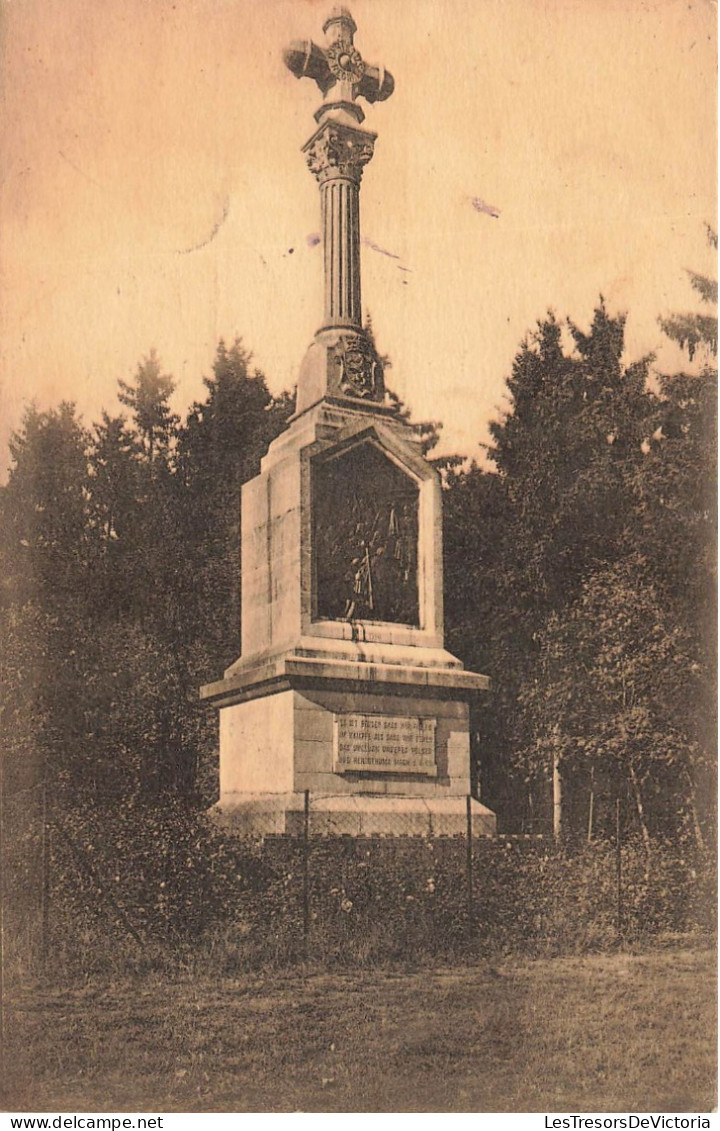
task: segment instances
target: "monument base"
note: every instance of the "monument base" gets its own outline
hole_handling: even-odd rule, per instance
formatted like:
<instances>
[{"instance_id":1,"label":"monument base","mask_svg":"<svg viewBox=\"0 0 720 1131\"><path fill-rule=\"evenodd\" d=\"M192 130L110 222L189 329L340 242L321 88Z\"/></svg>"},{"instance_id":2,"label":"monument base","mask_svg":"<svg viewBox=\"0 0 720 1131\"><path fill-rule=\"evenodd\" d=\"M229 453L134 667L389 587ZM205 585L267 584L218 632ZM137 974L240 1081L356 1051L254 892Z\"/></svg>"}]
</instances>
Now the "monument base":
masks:
<instances>
[{"instance_id":1,"label":"monument base","mask_svg":"<svg viewBox=\"0 0 720 1131\"><path fill-rule=\"evenodd\" d=\"M247 834L300 834L304 826L305 791L309 791L312 834L355 835L460 835L466 832L470 769L470 700L487 688L487 678L461 670L447 652L383 645L383 655L398 662L381 663L372 646L363 645L364 660L358 659L359 646L333 641L320 648L303 648L288 654L233 665L225 679L202 689L203 699L214 703L220 711L220 800L215 811L218 819ZM471 801L474 831L478 836L495 834L495 815L476 800ZM408 653L428 666L407 664ZM355 660L345 658L351 648L356 652Z\"/></svg>"},{"instance_id":2,"label":"monument base","mask_svg":"<svg viewBox=\"0 0 720 1131\"><path fill-rule=\"evenodd\" d=\"M467 802L464 798L430 799L395 796L343 795L310 797L309 832L311 836L467 836ZM294 836L303 836L305 823L305 797L303 793L291 792L282 794L265 794L228 796L212 810L213 817L221 826L240 835L284 834ZM471 802L472 836L494 836L496 831L496 815L473 798Z\"/></svg>"},{"instance_id":3,"label":"monument base","mask_svg":"<svg viewBox=\"0 0 720 1131\"><path fill-rule=\"evenodd\" d=\"M270 446L258 476L242 487L242 654L220 680L201 688L201 698L218 709L220 738L220 813L235 813L234 824L251 832L298 832L302 828L305 792L310 793L313 833L408 835L463 834L471 778L470 707L489 691L488 677L468 671L444 647L442 624L442 542L441 485L435 470L423 459L413 428L381 405L332 396L306 408ZM494 833L494 815L476 803L478 832Z\"/></svg>"}]
</instances>

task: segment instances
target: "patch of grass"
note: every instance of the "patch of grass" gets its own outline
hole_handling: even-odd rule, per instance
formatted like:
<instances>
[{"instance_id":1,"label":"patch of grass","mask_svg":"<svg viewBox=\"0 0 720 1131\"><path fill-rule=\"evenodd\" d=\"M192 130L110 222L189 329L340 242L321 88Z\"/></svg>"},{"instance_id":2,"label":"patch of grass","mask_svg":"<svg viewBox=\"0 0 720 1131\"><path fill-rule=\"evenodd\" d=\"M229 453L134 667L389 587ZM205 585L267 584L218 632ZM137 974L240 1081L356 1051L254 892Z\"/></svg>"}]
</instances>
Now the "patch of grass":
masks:
<instances>
[{"instance_id":1,"label":"patch of grass","mask_svg":"<svg viewBox=\"0 0 720 1131\"><path fill-rule=\"evenodd\" d=\"M163 979L152 974L121 984L95 982L62 991L35 987L15 991L6 1013L5 1110L47 1111L368 1112L709 1111L715 1106L715 956L709 949L499 962L413 973L367 972L351 975L322 974Z\"/></svg>"}]
</instances>

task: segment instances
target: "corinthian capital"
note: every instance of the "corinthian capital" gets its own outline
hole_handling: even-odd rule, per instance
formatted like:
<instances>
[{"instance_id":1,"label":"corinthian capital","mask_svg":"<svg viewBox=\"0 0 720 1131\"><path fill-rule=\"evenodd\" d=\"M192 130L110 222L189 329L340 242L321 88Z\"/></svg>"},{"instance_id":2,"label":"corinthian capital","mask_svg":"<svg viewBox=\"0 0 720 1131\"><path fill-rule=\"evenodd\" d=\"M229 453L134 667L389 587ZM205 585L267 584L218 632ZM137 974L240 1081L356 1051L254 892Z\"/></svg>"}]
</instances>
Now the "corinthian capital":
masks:
<instances>
[{"instance_id":1,"label":"corinthian capital","mask_svg":"<svg viewBox=\"0 0 720 1131\"><path fill-rule=\"evenodd\" d=\"M333 123L325 123L304 147L308 167L321 184L327 180L340 177L350 179L359 185L363 168L373 157L375 136L367 131Z\"/></svg>"}]
</instances>

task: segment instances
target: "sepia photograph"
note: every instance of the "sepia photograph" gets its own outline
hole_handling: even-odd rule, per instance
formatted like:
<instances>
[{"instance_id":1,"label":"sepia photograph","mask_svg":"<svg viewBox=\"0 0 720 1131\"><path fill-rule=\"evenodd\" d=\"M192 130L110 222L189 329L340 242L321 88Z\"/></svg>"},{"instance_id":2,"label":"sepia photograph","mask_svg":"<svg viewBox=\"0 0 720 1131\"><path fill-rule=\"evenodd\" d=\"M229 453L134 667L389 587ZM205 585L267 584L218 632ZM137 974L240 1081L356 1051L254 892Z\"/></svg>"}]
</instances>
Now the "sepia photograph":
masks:
<instances>
[{"instance_id":1,"label":"sepia photograph","mask_svg":"<svg viewBox=\"0 0 720 1131\"><path fill-rule=\"evenodd\" d=\"M197 0L0 0L0 784L1 912L0 1106L10 1128L187 1128L229 1114L477 1113L534 1116L523 1126L573 1128L579 1113L611 1114L582 1127L710 1129L717 1102L717 4L706 0Z\"/></svg>"}]
</instances>

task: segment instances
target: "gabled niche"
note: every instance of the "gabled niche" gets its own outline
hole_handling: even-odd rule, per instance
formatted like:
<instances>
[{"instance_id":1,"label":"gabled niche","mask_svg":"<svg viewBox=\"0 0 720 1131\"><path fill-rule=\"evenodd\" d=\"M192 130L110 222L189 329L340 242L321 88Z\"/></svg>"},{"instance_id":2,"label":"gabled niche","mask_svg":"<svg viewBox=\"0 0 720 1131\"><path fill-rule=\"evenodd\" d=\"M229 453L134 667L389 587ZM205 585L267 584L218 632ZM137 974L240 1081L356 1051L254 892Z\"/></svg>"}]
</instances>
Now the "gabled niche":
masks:
<instances>
[{"instance_id":1,"label":"gabled niche","mask_svg":"<svg viewBox=\"0 0 720 1131\"><path fill-rule=\"evenodd\" d=\"M350 447L328 453L313 461L312 475L313 620L387 623L413 627L421 625L419 571L420 485L416 478L370 437Z\"/></svg>"}]
</instances>

